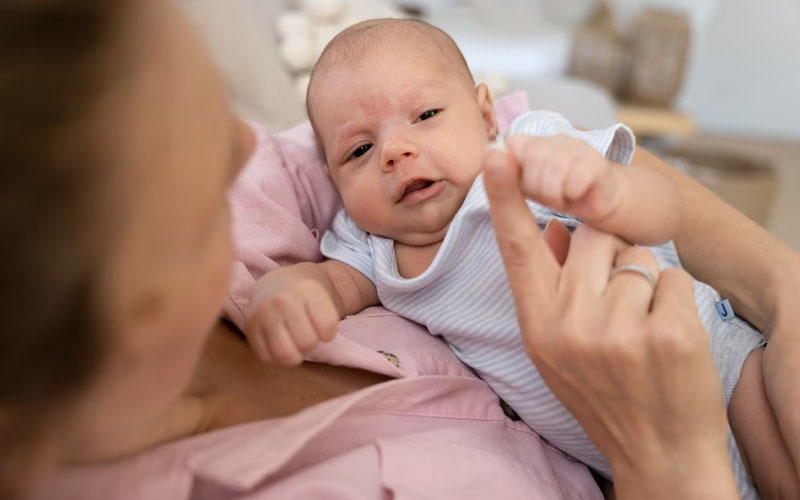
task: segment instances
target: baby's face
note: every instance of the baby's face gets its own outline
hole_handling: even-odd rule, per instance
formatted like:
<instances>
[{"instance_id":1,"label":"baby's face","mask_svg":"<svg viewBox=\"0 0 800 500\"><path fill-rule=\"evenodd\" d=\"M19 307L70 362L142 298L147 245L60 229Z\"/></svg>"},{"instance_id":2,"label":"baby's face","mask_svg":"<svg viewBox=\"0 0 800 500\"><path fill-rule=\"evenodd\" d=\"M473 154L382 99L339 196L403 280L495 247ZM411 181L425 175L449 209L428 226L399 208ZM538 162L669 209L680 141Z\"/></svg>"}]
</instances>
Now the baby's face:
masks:
<instances>
[{"instance_id":1,"label":"baby's face","mask_svg":"<svg viewBox=\"0 0 800 500\"><path fill-rule=\"evenodd\" d=\"M348 212L357 225L366 231L410 245L428 245L442 240L451 221L480 171L481 161L487 142L496 135L496 124L491 101L484 85L475 90L471 81L436 54L423 50L413 50L382 57L379 51L343 68L326 70L315 84L318 90L313 114L330 173Z\"/></svg>"}]
</instances>

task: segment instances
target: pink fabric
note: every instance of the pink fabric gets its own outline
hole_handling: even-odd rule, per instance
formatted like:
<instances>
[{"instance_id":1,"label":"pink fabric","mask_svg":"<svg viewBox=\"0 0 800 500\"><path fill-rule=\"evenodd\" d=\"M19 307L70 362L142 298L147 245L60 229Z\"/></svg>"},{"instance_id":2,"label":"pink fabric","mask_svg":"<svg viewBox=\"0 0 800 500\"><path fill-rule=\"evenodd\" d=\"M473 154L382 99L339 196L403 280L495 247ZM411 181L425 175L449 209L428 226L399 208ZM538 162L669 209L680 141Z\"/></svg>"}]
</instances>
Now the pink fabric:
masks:
<instances>
[{"instance_id":1,"label":"pink fabric","mask_svg":"<svg viewBox=\"0 0 800 500\"><path fill-rule=\"evenodd\" d=\"M342 321L339 342L330 344L329 357L343 365L364 366L364 361L348 362L348 346L357 345L371 356L367 364L382 363L397 379L318 404L289 417L245 424L168 444L120 461L64 471L44 486L40 500L202 500L379 499L388 498L401 499L599 499L603 498L587 468L546 444L522 422L512 422L503 414L496 395L455 357L446 345L415 324L375 306ZM377 351L391 353L398 362L397 368Z\"/></svg>"},{"instance_id":2,"label":"pink fabric","mask_svg":"<svg viewBox=\"0 0 800 500\"><path fill-rule=\"evenodd\" d=\"M66 470L42 486L41 499L89 500L354 499L555 499L598 499L603 498L587 468L546 444L523 423L510 421L500 408L497 396L439 340L420 326L376 306L341 321L336 339L311 353L309 359L382 373L395 379L314 406L288 417L241 425L171 443L119 461ZM258 149L231 192L237 243L236 274L225 311L241 326L250 288L260 275L278 266L306 260L319 261L318 240L340 204L314 148L310 127L304 125L274 138L258 130ZM527 110L526 100L517 96L497 102L501 126L506 127L513 115Z\"/></svg>"},{"instance_id":3,"label":"pink fabric","mask_svg":"<svg viewBox=\"0 0 800 500\"><path fill-rule=\"evenodd\" d=\"M514 118L530 109L527 94L526 92L516 92L504 96L498 99L494 104L497 119L499 128L501 134L507 133Z\"/></svg>"},{"instance_id":4,"label":"pink fabric","mask_svg":"<svg viewBox=\"0 0 800 500\"><path fill-rule=\"evenodd\" d=\"M310 125L306 122L282 135L271 136L258 126L252 126L256 136L256 147L253 155L232 187L229 196L233 220L233 236L236 243L233 276L228 297L224 305L225 314L238 326L242 327L251 289L257 279L268 271L279 266L305 261L319 261L322 257L319 251L319 239L342 204L324 169L324 165L317 151Z\"/></svg>"}]
</instances>

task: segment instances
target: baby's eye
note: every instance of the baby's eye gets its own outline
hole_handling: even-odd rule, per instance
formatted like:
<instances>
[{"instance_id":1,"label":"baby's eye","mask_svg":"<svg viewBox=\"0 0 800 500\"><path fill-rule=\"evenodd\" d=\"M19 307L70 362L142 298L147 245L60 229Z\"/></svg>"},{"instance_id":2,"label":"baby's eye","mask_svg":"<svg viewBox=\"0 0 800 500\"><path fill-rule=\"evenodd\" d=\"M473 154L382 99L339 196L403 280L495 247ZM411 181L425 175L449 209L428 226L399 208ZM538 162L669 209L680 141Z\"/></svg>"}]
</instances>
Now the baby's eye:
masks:
<instances>
[{"instance_id":1,"label":"baby's eye","mask_svg":"<svg viewBox=\"0 0 800 500\"><path fill-rule=\"evenodd\" d=\"M360 146L351 154L351 158L358 158L362 156L368 152L371 148L373 144L365 144Z\"/></svg>"},{"instance_id":2,"label":"baby's eye","mask_svg":"<svg viewBox=\"0 0 800 500\"><path fill-rule=\"evenodd\" d=\"M441 110L439 109L434 109L426 111L420 115L418 119L419 121L423 121L433 117L434 116L438 114Z\"/></svg>"}]
</instances>

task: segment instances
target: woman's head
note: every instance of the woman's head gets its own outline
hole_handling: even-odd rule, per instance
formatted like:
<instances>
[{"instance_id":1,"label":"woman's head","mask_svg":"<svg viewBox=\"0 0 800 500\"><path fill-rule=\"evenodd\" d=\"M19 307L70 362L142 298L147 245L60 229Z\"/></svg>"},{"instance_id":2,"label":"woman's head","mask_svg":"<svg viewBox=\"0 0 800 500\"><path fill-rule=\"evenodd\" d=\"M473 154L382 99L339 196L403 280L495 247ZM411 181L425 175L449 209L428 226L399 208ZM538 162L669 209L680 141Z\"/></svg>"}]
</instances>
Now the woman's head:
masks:
<instances>
[{"instance_id":1,"label":"woman's head","mask_svg":"<svg viewBox=\"0 0 800 500\"><path fill-rule=\"evenodd\" d=\"M185 385L225 293L231 257L225 189L247 157L253 141L248 130L230 113L219 81L202 46L173 5L157 0L114 2L102 0L10 0L0 8L0 270L4 289L0 310L0 446L0 489L31 466L27 456L40 453L44 426L55 429L50 419L73 417L66 441L114 443L118 432L155 418Z\"/></svg>"}]
</instances>

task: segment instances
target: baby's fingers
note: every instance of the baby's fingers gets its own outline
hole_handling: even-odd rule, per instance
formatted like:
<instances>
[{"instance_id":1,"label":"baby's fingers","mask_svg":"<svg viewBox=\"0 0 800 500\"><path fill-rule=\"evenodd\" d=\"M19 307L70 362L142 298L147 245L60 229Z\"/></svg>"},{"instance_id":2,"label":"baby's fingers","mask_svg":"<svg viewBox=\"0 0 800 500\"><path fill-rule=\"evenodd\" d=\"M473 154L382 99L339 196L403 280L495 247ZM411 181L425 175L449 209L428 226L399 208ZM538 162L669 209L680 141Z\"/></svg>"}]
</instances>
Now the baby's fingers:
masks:
<instances>
[{"instance_id":1,"label":"baby's fingers","mask_svg":"<svg viewBox=\"0 0 800 500\"><path fill-rule=\"evenodd\" d=\"M270 330L273 326L271 319L272 319L267 307L260 305L257 307L252 307L248 312L244 331L245 337L258 358L264 361L272 361L269 350L267 339Z\"/></svg>"},{"instance_id":2,"label":"baby's fingers","mask_svg":"<svg viewBox=\"0 0 800 500\"><path fill-rule=\"evenodd\" d=\"M297 349L301 353L305 353L315 348L318 344L320 340L318 332L312 321L309 311L310 307L308 301L304 301L296 304L292 312L284 317L284 324Z\"/></svg>"},{"instance_id":3,"label":"baby's fingers","mask_svg":"<svg viewBox=\"0 0 800 500\"><path fill-rule=\"evenodd\" d=\"M573 203L578 202L585 197L591 188L598 182L601 171L595 161L580 161L580 159L564 178L563 192L565 200L569 203Z\"/></svg>"},{"instance_id":4,"label":"baby's fingers","mask_svg":"<svg viewBox=\"0 0 800 500\"><path fill-rule=\"evenodd\" d=\"M306 303L306 311L315 330L317 338L321 341L329 341L333 339L337 331L339 320L339 314L332 301L321 301L317 303Z\"/></svg>"},{"instance_id":5,"label":"baby's fingers","mask_svg":"<svg viewBox=\"0 0 800 500\"><path fill-rule=\"evenodd\" d=\"M296 365L302 363L303 357L294 340L285 325L281 324L272 328L268 335L263 336L267 346L268 355L266 360L285 365Z\"/></svg>"},{"instance_id":6,"label":"baby's fingers","mask_svg":"<svg viewBox=\"0 0 800 500\"><path fill-rule=\"evenodd\" d=\"M550 163L548 159L552 151L552 143L538 137L516 135L508 139L508 148L520 166L520 182L521 190L524 195L541 203L548 204L544 198L548 197L544 184L549 177L546 166Z\"/></svg>"}]
</instances>

